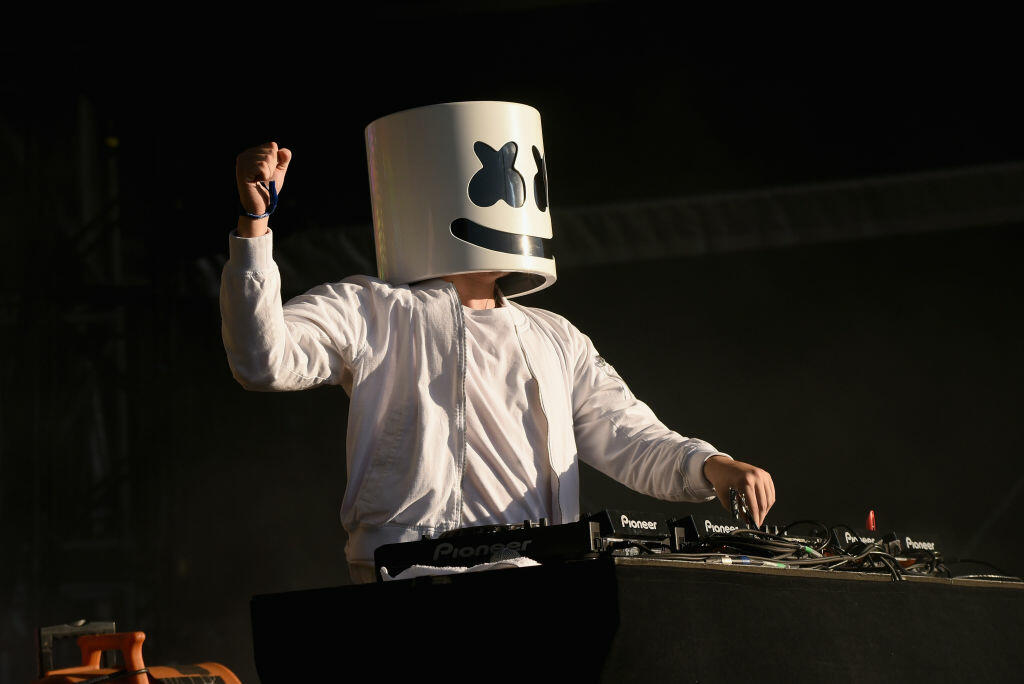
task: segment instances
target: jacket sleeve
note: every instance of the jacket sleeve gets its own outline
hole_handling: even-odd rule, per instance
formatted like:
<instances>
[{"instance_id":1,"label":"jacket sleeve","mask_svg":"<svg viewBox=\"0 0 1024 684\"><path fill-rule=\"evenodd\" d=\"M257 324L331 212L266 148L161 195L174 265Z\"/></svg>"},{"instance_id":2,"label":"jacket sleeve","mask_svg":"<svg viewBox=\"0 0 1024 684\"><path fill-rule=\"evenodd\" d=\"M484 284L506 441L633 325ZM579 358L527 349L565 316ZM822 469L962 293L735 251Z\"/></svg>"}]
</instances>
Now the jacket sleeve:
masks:
<instances>
[{"instance_id":1,"label":"jacket sleeve","mask_svg":"<svg viewBox=\"0 0 1024 684\"><path fill-rule=\"evenodd\" d=\"M233 376L246 389L264 391L299 390L323 384L340 384L351 392L352 368L366 345L368 308L372 305L365 286L347 281L319 286L281 305L281 275L272 257L272 232L257 238L240 238L233 231L229 237L229 258L222 271L220 298L223 341Z\"/></svg>"},{"instance_id":2,"label":"jacket sleeve","mask_svg":"<svg viewBox=\"0 0 1024 684\"><path fill-rule=\"evenodd\" d=\"M703 474L703 463L713 455L720 454L713 445L700 439L685 437L667 428L646 404L637 399L611 365L600 356L589 338L573 328L577 341L577 354L574 373L573 402L574 432L580 459L634 490L663 500L676 501L707 501L715 498L715 491Z\"/></svg>"}]
</instances>

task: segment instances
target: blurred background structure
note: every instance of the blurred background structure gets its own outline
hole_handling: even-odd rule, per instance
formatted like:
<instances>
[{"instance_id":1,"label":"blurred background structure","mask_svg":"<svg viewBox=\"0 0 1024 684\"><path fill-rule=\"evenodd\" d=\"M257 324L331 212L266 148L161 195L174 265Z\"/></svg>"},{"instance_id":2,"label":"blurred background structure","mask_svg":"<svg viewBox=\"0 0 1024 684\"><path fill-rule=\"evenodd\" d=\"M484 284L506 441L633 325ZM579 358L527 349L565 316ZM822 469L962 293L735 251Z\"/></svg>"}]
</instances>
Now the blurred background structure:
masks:
<instances>
[{"instance_id":1,"label":"blurred background structure","mask_svg":"<svg viewBox=\"0 0 1024 684\"><path fill-rule=\"evenodd\" d=\"M247 607L251 595L347 583L338 511L345 485L346 394L337 387L291 394L247 393L230 376L220 337L217 291L236 212L233 159L245 147L273 139L295 154L272 225L287 298L317 284L375 270L362 131L372 119L404 108L454 100L491 99L531 103L543 116L559 282L522 303L558 311L578 326L667 425L771 471L780 497L770 518L860 525L871 507L883 529L939 536L948 558L980 558L1016 575L1024 572L1024 552L1016 541L1022 519L1021 324L1024 153L1015 46L986 31L984 45L968 47L969 26L955 34L859 26L851 38L825 20L810 34L788 35L756 25L713 38L696 19L686 24L612 3L550 2L480 11L455 3L358 11L344 27L308 24L279 36L174 31L5 50L0 86L0 341L0 681L22 682L34 675L33 629L86 616L147 632L147 662L223 661L246 681L255 681ZM585 468L581 509L622 508L684 513L687 507L646 499Z\"/></svg>"}]
</instances>

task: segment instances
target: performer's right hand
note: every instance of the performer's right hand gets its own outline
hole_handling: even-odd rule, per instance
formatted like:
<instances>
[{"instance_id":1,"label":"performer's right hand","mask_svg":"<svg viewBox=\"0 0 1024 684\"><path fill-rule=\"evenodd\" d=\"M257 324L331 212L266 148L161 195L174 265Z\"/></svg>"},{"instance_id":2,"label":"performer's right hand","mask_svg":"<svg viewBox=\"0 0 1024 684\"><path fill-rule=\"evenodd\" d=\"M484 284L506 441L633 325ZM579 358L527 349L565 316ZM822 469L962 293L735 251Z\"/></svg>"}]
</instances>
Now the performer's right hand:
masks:
<instances>
[{"instance_id":1,"label":"performer's right hand","mask_svg":"<svg viewBox=\"0 0 1024 684\"><path fill-rule=\"evenodd\" d=\"M270 191L261 182L268 185L271 180L275 181L278 194L282 191L285 177L292 155L288 148L278 148L277 142L269 142L259 146L250 148L237 155L236 161L236 181L241 205L252 214L262 214L267 211L270 201ZM254 237L265 234L267 230L268 218L254 219L240 215L238 225L238 234L242 237Z\"/></svg>"}]
</instances>

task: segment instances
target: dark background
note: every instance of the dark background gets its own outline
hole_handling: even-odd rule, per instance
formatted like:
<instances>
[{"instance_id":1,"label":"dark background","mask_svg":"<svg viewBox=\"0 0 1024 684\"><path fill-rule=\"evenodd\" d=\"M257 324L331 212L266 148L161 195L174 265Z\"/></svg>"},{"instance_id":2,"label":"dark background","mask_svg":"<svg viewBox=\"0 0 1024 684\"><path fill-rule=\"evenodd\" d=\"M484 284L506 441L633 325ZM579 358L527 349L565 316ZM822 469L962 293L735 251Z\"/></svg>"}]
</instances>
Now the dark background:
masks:
<instances>
[{"instance_id":1,"label":"dark background","mask_svg":"<svg viewBox=\"0 0 1024 684\"><path fill-rule=\"evenodd\" d=\"M779 18L714 21L581 1L473 11L454 4L355 12L340 26L317 17L251 30L214 31L191 25L119 36L83 31L76 38L5 49L2 75L0 230L3 342L0 417L0 530L0 681L26 681L34 674L33 629L86 616L147 632L147 663L220 661L254 682L248 609L250 595L346 583L344 533L336 519L345 485L344 442L347 399L338 387L291 394L247 393L232 380L221 346L216 288L235 214L234 155L270 138L295 152L274 225L278 252L289 257L284 294L373 267L363 129L371 120L399 109L454 100L493 99L531 103L543 116L557 256L560 211L824 184L992 168L1024 160L1017 89L1018 58L993 18L980 27L964 23L939 30L873 18L803 17L807 30ZM1024 571L1018 536L1024 470L1020 464L1020 224L1011 220L941 229L909 212L910 231L648 259L562 260L557 285L522 302L561 312L583 330L667 425L771 471L780 497L771 517L860 525L871 507L885 529L939 537L950 558L981 558L1016 574ZM584 471L582 510L616 507L681 513L691 509L635 495L589 469ZM347 253L319 253L307 246L343 233Z\"/></svg>"}]
</instances>

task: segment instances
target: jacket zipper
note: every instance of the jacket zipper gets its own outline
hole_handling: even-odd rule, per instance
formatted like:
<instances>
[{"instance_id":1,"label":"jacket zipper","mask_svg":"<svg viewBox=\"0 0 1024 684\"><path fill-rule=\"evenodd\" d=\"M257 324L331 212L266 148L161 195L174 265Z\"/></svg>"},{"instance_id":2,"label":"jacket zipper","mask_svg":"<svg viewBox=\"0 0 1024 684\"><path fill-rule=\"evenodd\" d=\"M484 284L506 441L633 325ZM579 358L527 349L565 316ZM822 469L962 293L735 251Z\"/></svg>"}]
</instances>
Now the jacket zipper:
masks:
<instances>
[{"instance_id":1,"label":"jacket zipper","mask_svg":"<svg viewBox=\"0 0 1024 684\"><path fill-rule=\"evenodd\" d=\"M458 483L454 513L456 529L462 527L462 503L464 494L463 489L466 455L466 407L465 388L466 366L466 333L461 301L453 284L449 283L448 288L449 295L452 300L458 332L458 360L459 368L457 380L458 385L457 392L456 420L458 435L457 475Z\"/></svg>"}]
</instances>

